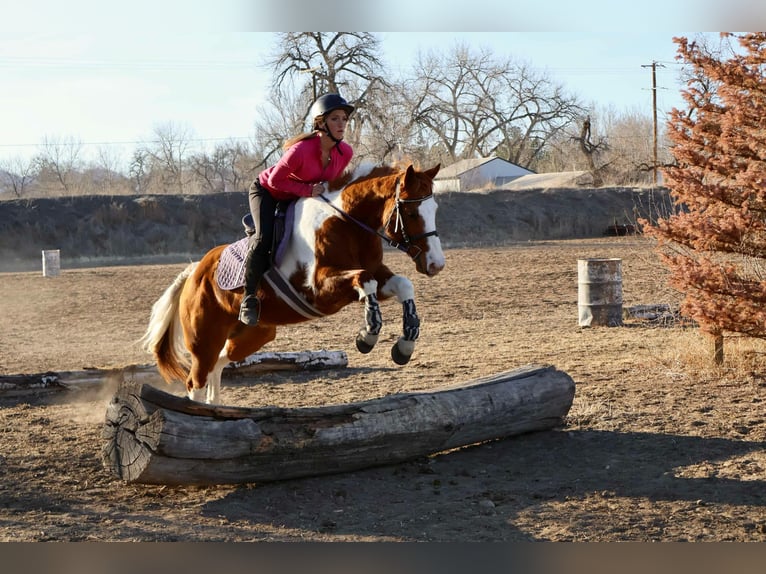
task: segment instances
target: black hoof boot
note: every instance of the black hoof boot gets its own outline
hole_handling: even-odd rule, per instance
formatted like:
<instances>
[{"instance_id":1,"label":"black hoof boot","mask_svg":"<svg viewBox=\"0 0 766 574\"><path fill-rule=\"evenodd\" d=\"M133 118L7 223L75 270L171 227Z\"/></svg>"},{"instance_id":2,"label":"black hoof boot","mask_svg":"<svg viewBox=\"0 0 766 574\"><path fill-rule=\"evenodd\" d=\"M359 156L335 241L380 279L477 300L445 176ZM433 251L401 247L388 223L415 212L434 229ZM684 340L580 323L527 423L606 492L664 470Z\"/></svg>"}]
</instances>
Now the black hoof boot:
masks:
<instances>
[{"instance_id":1,"label":"black hoof boot","mask_svg":"<svg viewBox=\"0 0 766 574\"><path fill-rule=\"evenodd\" d=\"M396 345L391 348L391 355L394 362L399 365L404 365L408 363L411 357L411 356L403 354Z\"/></svg>"},{"instance_id":2,"label":"black hoof boot","mask_svg":"<svg viewBox=\"0 0 766 574\"><path fill-rule=\"evenodd\" d=\"M256 295L247 295L243 300L240 308L239 317L239 321L247 325L255 325L259 322L260 312L260 301Z\"/></svg>"},{"instance_id":3,"label":"black hoof boot","mask_svg":"<svg viewBox=\"0 0 766 574\"><path fill-rule=\"evenodd\" d=\"M375 345L378 339L378 335L369 333L362 329L358 334L356 338L356 345L357 349L360 353L367 354L371 352Z\"/></svg>"}]
</instances>

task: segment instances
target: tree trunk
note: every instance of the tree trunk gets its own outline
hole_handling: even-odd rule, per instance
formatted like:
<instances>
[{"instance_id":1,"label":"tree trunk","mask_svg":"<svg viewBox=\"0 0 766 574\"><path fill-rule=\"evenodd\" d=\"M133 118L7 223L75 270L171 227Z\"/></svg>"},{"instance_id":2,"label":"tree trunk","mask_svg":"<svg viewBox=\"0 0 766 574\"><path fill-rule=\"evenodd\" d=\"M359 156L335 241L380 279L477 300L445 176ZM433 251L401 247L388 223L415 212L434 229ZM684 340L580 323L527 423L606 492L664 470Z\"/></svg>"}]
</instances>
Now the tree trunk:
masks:
<instances>
[{"instance_id":1,"label":"tree trunk","mask_svg":"<svg viewBox=\"0 0 766 574\"><path fill-rule=\"evenodd\" d=\"M572 404L576 385L569 375L550 366L533 365L459 385L430 391L397 394L358 403L290 409L270 406L255 408L207 405L166 393L146 384L124 381L108 407L102 435L103 466L126 482L156 484L214 484L270 481L349 471L375 466L395 463L459 447L561 425Z\"/></svg>"},{"instance_id":2,"label":"tree trunk","mask_svg":"<svg viewBox=\"0 0 766 574\"><path fill-rule=\"evenodd\" d=\"M723 334L715 334L713 340L713 348L714 352L713 354L714 362L717 366L721 366L724 361L724 339Z\"/></svg>"}]
</instances>

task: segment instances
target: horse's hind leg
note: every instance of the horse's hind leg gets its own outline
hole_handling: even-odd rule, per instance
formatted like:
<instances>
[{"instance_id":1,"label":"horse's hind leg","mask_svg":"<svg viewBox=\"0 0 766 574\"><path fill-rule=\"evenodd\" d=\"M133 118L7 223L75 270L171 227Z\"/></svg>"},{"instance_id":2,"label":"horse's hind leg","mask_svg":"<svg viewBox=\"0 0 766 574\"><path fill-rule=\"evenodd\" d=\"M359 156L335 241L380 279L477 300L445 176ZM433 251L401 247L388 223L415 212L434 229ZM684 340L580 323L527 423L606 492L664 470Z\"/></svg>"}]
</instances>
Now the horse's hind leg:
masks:
<instances>
[{"instance_id":1,"label":"horse's hind leg","mask_svg":"<svg viewBox=\"0 0 766 574\"><path fill-rule=\"evenodd\" d=\"M186 382L188 397L193 400L210 404L219 402L222 370L230 363L225 348L222 348L217 356L208 351L201 353L192 353L191 367Z\"/></svg>"},{"instance_id":2,"label":"horse's hind leg","mask_svg":"<svg viewBox=\"0 0 766 574\"><path fill-rule=\"evenodd\" d=\"M221 379L223 370L230 362L224 350L214 368L208 376L207 393L206 400L208 404L220 404L221 384Z\"/></svg>"}]
</instances>

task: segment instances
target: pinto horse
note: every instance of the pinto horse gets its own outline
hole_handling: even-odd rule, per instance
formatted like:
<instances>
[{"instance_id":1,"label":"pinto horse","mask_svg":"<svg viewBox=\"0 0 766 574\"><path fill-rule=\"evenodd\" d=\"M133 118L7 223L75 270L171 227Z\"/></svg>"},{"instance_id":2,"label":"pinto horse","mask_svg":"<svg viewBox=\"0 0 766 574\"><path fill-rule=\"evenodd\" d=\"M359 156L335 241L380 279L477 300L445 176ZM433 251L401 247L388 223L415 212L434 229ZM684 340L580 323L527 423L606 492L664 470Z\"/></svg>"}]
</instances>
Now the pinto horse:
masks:
<instances>
[{"instance_id":1,"label":"pinto horse","mask_svg":"<svg viewBox=\"0 0 766 574\"><path fill-rule=\"evenodd\" d=\"M411 256L418 272L433 277L443 269L445 260L435 225L437 205L431 188L440 165L421 172L410 165L405 169L386 165L359 167L354 174L346 174L326 186L327 191L317 198L301 198L294 203L294 227L283 254L264 277L258 294L261 299L261 315L258 325L247 326L237 320L243 292L241 287L225 289L220 286L216 273L228 245L219 245L182 271L153 306L149 324L141 341L145 350L154 355L160 373L167 382L177 380L185 382L189 399L214 403L219 401L222 369L231 362L242 361L275 338L277 327L333 314L354 301L364 302L364 325L357 334L356 345L360 352L369 353L376 343L383 324L378 301L394 297L403 308L403 333L390 352L396 364L406 364L413 353L420 323L415 307L413 283L405 277L394 273L383 263L383 241Z\"/></svg>"}]
</instances>

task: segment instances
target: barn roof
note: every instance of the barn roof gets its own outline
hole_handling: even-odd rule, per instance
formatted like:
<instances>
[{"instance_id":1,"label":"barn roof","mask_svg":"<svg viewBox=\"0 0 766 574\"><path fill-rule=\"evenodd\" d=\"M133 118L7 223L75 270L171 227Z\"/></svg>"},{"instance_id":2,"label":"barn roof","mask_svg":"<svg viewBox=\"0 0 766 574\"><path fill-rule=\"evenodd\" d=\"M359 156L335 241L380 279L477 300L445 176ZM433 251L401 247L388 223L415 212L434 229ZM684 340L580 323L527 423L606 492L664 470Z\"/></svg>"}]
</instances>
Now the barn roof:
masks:
<instances>
[{"instance_id":1,"label":"barn roof","mask_svg":"<svg viewBox=\"0 0 766 574\"><path fill-rule=\"evenodd\" d=\"M497 161L524 171L528 173L535 173L507 160L494 156L483 158L474 158L461 160L440 170L435 179L453 179L466 172L470 171L490 162Z\"/></svg>"},{"instance_id":2,"label":"barn roof","mask_svg":"<svg viewBox=\"0 0 766 574\"><path fill-rule=\"evenodd\" d=\"M503 189L510 190L521 190L543 188L548 188L575 187L593 185L593 178L588 171L568 171L566 172L556 172L524 175L502 186Z\"/></svg>"}]
</instances>

